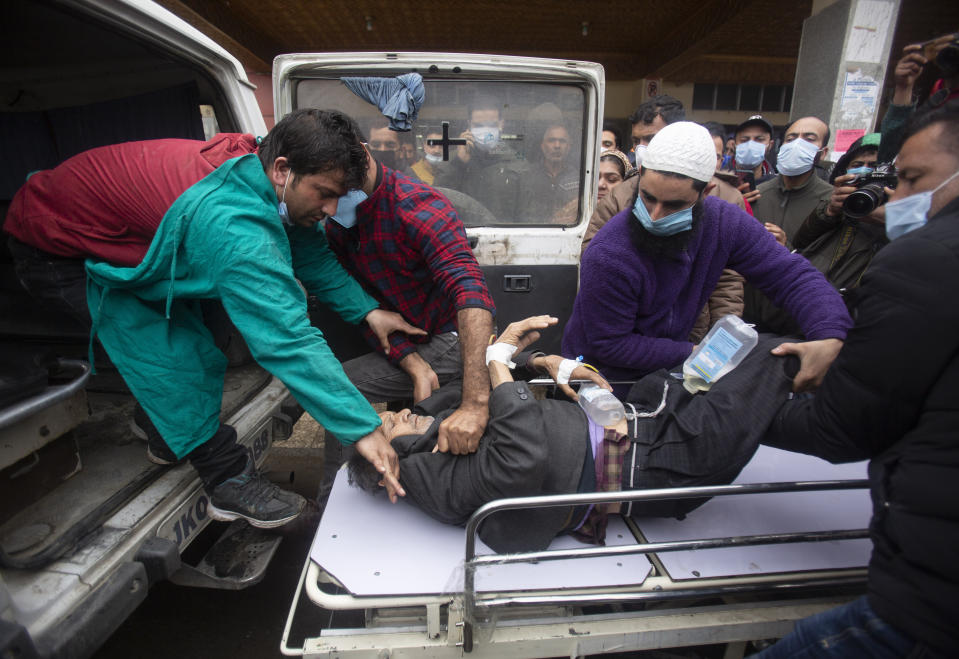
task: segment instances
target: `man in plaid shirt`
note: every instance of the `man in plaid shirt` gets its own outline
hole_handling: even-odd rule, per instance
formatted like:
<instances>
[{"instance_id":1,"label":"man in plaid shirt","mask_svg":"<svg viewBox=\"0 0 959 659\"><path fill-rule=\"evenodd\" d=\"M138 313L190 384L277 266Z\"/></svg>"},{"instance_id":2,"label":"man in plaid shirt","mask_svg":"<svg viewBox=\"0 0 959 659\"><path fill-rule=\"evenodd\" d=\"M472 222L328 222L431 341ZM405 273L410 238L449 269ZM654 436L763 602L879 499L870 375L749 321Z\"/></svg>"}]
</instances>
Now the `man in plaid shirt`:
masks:
<instances>
[{"instance_id":1,"label":"man in plaid shirt","mask_svg":"<svg viewBox=\"0 0 959 659\"><path fill-rule=\"evenodd\" d=\"M484 358L486 346L493 331L494 304L468 242L463 225L447 199L433 189L377 162L370 154L365 187L340 200L337 212L326 224L327 240L343 266L385 308L399 312L407 321L424 330L421 336L392 333L389 350L384 356L379 340L364 330L375 352L344 363L346 375L371 402L409 397L412 392L415 403L427 397L442 384L462 377L462 403L457 412L444 421L439 433L438 450L461 454L474 452L488 420L489 377Z\"/></svg>"}]
</instances>

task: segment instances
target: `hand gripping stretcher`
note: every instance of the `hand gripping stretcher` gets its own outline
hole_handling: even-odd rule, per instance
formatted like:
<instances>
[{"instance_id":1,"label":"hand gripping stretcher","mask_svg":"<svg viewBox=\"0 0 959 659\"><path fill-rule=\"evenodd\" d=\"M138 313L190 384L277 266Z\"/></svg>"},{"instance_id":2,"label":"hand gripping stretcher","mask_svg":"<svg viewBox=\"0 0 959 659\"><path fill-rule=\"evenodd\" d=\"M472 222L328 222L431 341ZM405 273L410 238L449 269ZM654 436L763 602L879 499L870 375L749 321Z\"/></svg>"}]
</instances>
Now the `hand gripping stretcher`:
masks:
<instances>
[{"instance_id":1,"label":"hand gripping stretcher","mask_svg":"<svg viewBox=\"0 0 959 659\"><path fill-rule=\"evenodd\" d=\"M345 469L340 471L301 576L280 644L284 655L312 657L575 657L620 651L727 643L727 656L741 655L747 640L777 638L791 631L794 621L843 603L863 593L871 545L866 532L871 511L863 463L833 465L813 457L762 446L733 485L725 486L505 499L485 505L472 516L465 530L436 522L403 500L395 505L349 486ZM713 498L682 520L611 516L605 548L585 545L567 536L557 538L547 551L495 556L475 535L479 524L488 514L507 508L695 496Z\"/></svg>"}]
</instances>

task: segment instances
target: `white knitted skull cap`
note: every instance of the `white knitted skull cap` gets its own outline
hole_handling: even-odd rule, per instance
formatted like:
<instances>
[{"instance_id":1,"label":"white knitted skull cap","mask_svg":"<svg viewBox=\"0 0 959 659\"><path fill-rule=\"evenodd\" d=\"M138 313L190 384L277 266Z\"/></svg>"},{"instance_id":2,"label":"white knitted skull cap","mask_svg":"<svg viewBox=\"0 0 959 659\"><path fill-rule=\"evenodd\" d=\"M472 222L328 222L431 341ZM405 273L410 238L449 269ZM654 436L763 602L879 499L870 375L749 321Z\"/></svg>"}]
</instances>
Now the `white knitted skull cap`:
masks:
<instances>
[{"instance_id":1,"label":"white knitted skull cap","mask_svg":"<svg viewBox=\"0 0 959 659\"><path fill-rule=\"evenodd\" d=\"M681 174L696 180L706 182L710 181L714 174L716 166L716 152L714 142L707 129L694 122L683 121L670 124L661 129L652 139L643 158L642 166L649 170Z\"/></svg>"}]
</instances>

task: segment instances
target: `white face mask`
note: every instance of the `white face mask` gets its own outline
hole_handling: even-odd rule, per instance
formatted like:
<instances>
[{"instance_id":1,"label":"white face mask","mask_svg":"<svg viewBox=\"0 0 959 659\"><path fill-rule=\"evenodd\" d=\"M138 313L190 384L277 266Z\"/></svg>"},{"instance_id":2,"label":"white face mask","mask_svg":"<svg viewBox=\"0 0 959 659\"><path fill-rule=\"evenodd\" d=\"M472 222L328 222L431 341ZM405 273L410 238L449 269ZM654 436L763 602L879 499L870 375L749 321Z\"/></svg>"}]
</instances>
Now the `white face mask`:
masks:
<instances>
[{"instance_id":1,"label":"white face mask","mask_svg":"<svg viewBox=\"0 0 959 659\"><path fill-rule=\"evenodd\" d=\"M735 158L738 168L752 170L759 166L763 161L765 157L766 145L754 140L751 140L738 144L736 148Z\"/></svg>"},{"instance_id":2,"label":"white face mask","mask_svg":"<svg viewBox=\"0 0 959 659\"><path fill-rule=\"evenodd\" d=\"M441 155L435 154L426 153L424 156L426 161L432 164L436 164L444 161Z\"/></svg>"},{"instance_id":3,"label":"white face mask","mask_svg":"<svg viewBox=\"0 0 959 659\"><path fill-rule=\"evenodd\" d=\"M818 146L806 140L800 138L783 144L778 153L777 162L777 168L780 173L786 176L797 176L810 171L814 166L816 155L820 150Z\"/></svg>"},{"instance_id":4,"label":"white face mask","mask_svg":"<svg viewBox=\"0 0 959 659\"><path fill-rule=\"evenodd\" d=\"M479 126L471 128L470 132L473 136L476 146L482 150L489 151L496 147L500 140L500 129L495 126Z\"/></svg>"},{"instance_id":5,"label":"white face mask","mask_svg":"<svg viewBox=\"0 0 959 659\"><path fill-rule=\"evenodd\" d=\"M925 226L928 221L928 212L931 207L933 195L951 181L959 175L959 170L938 185L935 189L914 194L904 198L886 204L885 221L887 237L892 241L910 232Z\"/></svg>"}]
</instances>

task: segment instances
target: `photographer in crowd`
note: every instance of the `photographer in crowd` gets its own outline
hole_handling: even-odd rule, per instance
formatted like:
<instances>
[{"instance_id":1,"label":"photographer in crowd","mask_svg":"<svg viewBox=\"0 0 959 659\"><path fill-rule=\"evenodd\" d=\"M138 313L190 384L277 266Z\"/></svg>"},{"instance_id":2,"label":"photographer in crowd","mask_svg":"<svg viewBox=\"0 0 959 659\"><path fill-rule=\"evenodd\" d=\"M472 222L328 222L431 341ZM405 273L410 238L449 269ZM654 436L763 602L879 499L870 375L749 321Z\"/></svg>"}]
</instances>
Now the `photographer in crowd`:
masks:
<instances>
[{"instance_id":1,"label":"photographer in crowd","mask_svg":"<svg viewBox=\"0 0 959 659\"><path fill-rule=\"evenodd\" d=\"M804 221L793 238L793 245L841 294L858 286L863 275L876 253L888 243L884 227L885 202L896 183L896 176L877 164L881 135L873 132L855 141L835 165L829 181L834 185L831 195L820 202ZM763 330L783 334L794 334L800 331L794 319L753 290L748 298L746 316Z\"/></svg>"}]
</instances>

